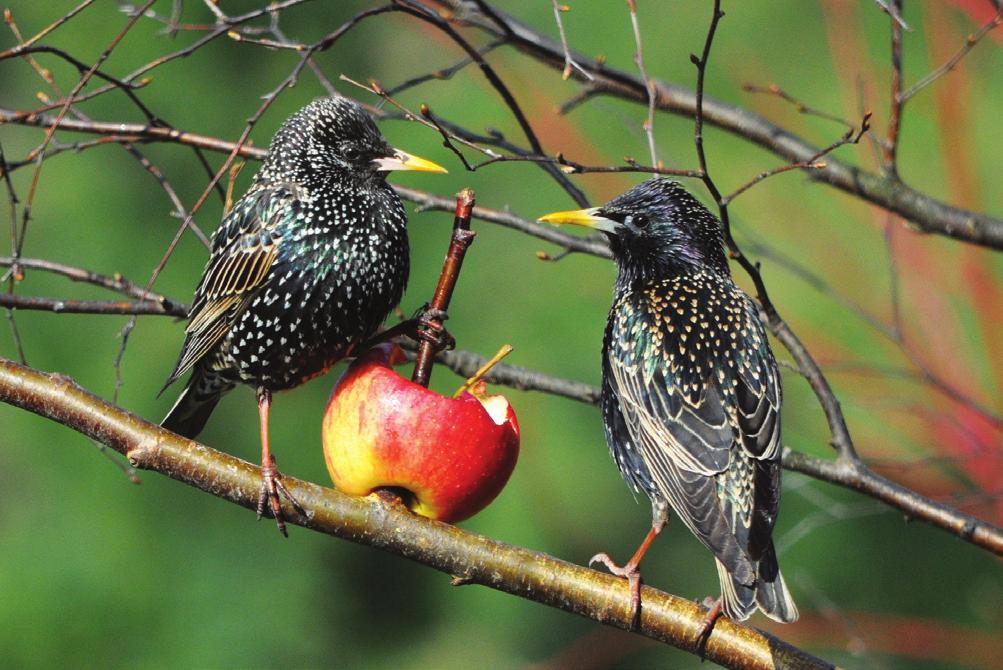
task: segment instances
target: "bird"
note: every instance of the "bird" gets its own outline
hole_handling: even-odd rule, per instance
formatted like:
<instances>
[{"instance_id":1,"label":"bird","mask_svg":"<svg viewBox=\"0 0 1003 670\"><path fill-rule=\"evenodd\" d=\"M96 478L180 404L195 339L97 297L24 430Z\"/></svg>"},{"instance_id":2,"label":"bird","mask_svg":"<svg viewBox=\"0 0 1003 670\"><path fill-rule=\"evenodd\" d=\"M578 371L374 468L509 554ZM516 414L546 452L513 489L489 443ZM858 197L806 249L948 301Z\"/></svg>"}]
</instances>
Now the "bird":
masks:
<instances>
[{"instance_id":1,"label":"bird","mask_svg":"<svg viewBox=\"0 0 1003 670\"><path fill-rule=\"evenodd\" d=\"M179 398L160 425L188 439L199 434L222 395L241 383L255 388L260 418L262 480L257 509L259 520L268 507L282 534L287 536L279 499L280 491L299 512L301 508L282 483L268 440L268 420L273 392L296 387L321 374L376 333L387 316L401 301L409 275L409 247L406 212L400 198L386 181L388 171L409 170L444 173L446 169L430 161L391 147L363 106L344 96L317 98L285 120L272 139L264 162L246 193L233 205L212 237L210 256L195 291L180 355L162 391L189 371L193 371Z\"/></svg>"},{"instance_id":2,"label":"bird","mask_svg":"<svg viewBox=\"0 0 1003 670\"><path fill-rule=\"evenodd\" d=\"M635 624L640 616L640 561L673 512L715 557L721 592L706 619L702 637L721 613L736 621L746 620L757 608L775 621L794 622L799 613L781 574L772 537L778 513L781 483L781 379L756 303L733 282L725 252L721 221L677 182L657 176L634 187L600 207L551 213L540 218L541 223L582 225L604 233L618 269L602 347L601 414L609 450L625 481L637 492L646 494L652 505L652 527L631 560L619 567L605 552L590 561L603 563L615 574L629 578Z\"/></svg>"}]
</instances>

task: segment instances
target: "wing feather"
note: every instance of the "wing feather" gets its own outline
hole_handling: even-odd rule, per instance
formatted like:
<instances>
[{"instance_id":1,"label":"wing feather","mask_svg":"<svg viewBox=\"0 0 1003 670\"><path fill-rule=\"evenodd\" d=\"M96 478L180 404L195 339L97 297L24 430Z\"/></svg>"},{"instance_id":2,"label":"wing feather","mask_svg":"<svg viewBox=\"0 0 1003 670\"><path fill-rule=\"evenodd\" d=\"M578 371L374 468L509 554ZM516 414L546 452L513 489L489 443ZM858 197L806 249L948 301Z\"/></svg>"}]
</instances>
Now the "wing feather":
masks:
<instances>
[{"instance_id":1,"label":"wing feather","mask_svg":"<svg viewBox=\"0 0 1003 670\"><path fill-rule=\"evenodd\" d=\"M281 240L276 223L284 217L295 215L298 205L296 187L283 186L275 188L252 190L239 201L225 218L213 238L213 249L201 280L197 288L186 331L186 340L168 385L184 374L224 339L238 316L261 287L267 283L270 271L277 257Z\"/></svg>"}]
</instances>

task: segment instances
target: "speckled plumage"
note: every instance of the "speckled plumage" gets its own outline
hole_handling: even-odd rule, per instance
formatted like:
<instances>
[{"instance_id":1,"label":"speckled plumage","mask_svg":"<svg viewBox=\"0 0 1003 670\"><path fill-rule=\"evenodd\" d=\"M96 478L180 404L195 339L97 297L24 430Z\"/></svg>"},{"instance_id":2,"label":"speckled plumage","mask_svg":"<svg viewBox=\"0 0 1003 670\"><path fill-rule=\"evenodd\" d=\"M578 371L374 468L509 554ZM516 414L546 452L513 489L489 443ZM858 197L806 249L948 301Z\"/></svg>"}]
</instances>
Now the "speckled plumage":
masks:
<instances>
[{"instance_id":1,"label":"speckled plumage","mask_svg":"<svg viewBox=\"0 0 1003 670\"><path fill-rule=\"evenodd\" d=\"M639 185L601 207L586 212L608 236L619 271L603 344L601 405L606 436L612 455L628 484L652 499L656 532L666 504L716 557L721 584L723 612L738 621L746 618L758 607L775 620L793 621L798 613L780 574L771 537L778 510L780 487L780 410L782 395L780 375L755 303L732 282L724 249L720 222L679 184L657 177Z\"/></svg>"},{"instance_id":2,"label":"speckled plumage","mask_svg":"<svg viewBox=\"0 0 1003 670\"><path fill-rule=\"evenodd\" d=\"M336 97L316 100L289 118L276 133L263 166L247 193L236 203L214 235L210 258L195 294L182 351L168 384L193 369L192 377L185 392L164 422L164 426L192 438L199 432L220 396L239 382L270 391L292 388L319 374L375 332L403 295L410 269L405 209L374 160L395 155L367 113L353 101Z\"/></svg>"}]
</instances>

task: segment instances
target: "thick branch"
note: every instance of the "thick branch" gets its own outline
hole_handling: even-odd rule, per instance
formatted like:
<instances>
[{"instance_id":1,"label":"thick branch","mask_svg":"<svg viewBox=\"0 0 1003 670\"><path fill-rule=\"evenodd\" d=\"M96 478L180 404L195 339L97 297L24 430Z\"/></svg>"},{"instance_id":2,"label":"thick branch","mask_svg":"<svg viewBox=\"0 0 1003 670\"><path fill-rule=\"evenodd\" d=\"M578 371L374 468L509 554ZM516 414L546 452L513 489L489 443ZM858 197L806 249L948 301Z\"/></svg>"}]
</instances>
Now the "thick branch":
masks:
<instances>
[{"instance_id":1,"label":"thick branch","mask_svg":"<svg viewBox=\"0 0 1003 670\"><path fill-rule=\"evenodd\" d=\"M896 178L870 172L829 157L824 168L807 171L808 178L822 181L900 215L913 223L918 229L997 249L1003 249L1003 220L946 204L908 186ZM752 111L705 96L703 111L706 122L744 138L791 162L806 161L819 152L819 148ZM564 68L565 56L561 45L496 9L494 13L509 29L504 32L496 22L463 0L427 0L449 8L460 19L470 23L498 38L507 37L508 42L528 55L560 71ZM572 51L571 57L594 77L588 84L595 93L611 95L643 104L648 103L648 93L642 78L611 67ZM657 90L656 105L660 110L692 118L696 109L695 91L658 80L651 80ZM572 76L584 81L584 77L575 71Z\"/></svg>"},{"instance_id":2,"label":"thick branch","mask_svg":"<svg viewBox=\"0 0 1003 670\"><path fill-rule=\"evenodd\" d=\"M889 504L905 512L908 517L920 519L960 537L971 543L989 550L998 556L1003 556L1003 529L968 515L961 513L946 505L924 498L913 491L877 474L859 462L847 459L828 461L814 458L785 447L783 454L783 463L785 468L838 484Z\"/></svg>"},{"instance_id":3,"label":"thick branch","mask_svg":"<svg viewBox=\"0 0 1003 670\"><path fill-rule=\"evenodd\" d=\"M282 479L307 512L301 517L290 508L283 511L290 522L408 558L456 577L459 583L476 583L568 611L621 629L629 629L633 618L629 592L621 579L523 548L505 544L459 528L413 515L403 507L374 498L355 498L286 476ZM124 454L135 467L156 471L251 510L256 507L261 469L239 459L178 436L106 402L84 390L66 376L45 374L0 358L0 400L12 404L68 426ZM831 668L835 667L761 631L722 619L715 627L706 646L706 658L730 668ZM644 586L640 634L694 652L706 611L694 603Z\"/></svg>"}]
</instances>

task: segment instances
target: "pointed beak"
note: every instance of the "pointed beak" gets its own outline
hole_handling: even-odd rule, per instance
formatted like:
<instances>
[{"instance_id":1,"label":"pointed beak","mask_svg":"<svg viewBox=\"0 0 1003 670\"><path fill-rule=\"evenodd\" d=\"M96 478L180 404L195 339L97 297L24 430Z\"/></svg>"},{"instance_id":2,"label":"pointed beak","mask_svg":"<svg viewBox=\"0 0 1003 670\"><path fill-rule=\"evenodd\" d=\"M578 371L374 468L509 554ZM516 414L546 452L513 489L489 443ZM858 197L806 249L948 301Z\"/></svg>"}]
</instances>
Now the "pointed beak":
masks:
<instances>
[{"instance_id":1,"label":"pointed beak","mask_svg":"<svg viewBox=\"0 0 1003 670\"><path fill-rule=\"evenodd\" d=\"M582 226L610 233L616 233L616 222L598 215L600 208L596 207L587 209L555 212L540 217L538 221L543 223L558 224L568 224Z\"/></svg>"},{"instance_id":2,"label":"pointed beak","mask_svg":"<svg viewBox=\"0 0 1003 670\"><path fill-rule=\"evenodd\" d=\"M393 155L388 157L378 158L373 161L376 165L378 170L385 171L407 170L440 173L447 173L447 170L441 166L433 162L397 149L393 149Z\"/></svg>"}]
</instances>

